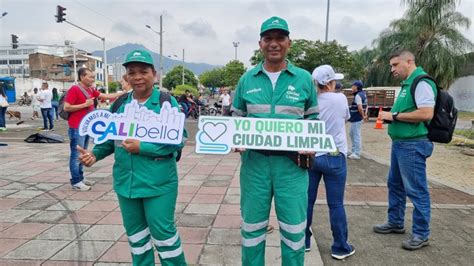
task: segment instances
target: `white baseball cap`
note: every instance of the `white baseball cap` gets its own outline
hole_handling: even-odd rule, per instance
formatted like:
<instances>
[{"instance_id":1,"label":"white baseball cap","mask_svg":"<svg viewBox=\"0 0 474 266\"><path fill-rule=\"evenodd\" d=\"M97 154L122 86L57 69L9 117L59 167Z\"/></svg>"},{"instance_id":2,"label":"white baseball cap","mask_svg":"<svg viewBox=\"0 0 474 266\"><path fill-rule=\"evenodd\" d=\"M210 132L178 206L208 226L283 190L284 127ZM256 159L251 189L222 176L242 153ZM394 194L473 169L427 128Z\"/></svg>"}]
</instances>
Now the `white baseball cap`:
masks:
<instances>
[{"instance_id":1,"label":"white baseball cap","mask_svg":"<svg viewBox=\"0 0 474 266\"><path fill-rule=\"evenodd\" d=\"M330 65L322 65L316 68L315 68L312 74L313 79L319 84L324 85L326 85L333 80L340 80L344 79L344 75L340 73L336 73Z\"/></svg>"}]
</instances>

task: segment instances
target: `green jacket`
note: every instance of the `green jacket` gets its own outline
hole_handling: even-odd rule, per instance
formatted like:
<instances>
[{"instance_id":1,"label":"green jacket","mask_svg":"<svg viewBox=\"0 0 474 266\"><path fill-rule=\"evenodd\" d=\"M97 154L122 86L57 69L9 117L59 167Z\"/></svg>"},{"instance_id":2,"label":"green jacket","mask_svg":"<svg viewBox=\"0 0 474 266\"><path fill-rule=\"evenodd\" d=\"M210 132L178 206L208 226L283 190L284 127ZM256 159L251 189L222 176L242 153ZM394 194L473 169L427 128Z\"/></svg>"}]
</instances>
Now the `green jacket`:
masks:
<instances>
[{"instance_id":1,"label":"green jacket","mask_svg":"<svg viewBox=\"0 0 474 266\"><path fill-rule=\"evenodd\" d=\"M412 123L399 121L393 121L388 127L388 133L392 140L401 140L418 139L426 137L428 133L427 129L423 122L416 123ZM412 84L414 79L418 76L426 74L422 67L417 67L415 71L405 80L401 82L401 89L397 98L391 110L392 114L394 112L403 113L412 112L416 110L416 106L412 95L410 91L411 84ZM437 96L437 90L435 84L429 80L424 80L430 84L433 90L435 97Z\"/></svg>"},{"instance_id":2,"label":"green jacket","mask_svg":"<svg viewBox=\"0 0 474 266\"><path fill-rule=\"evenodd\" d=\"M287 61L287 68L281 71L274 89L269 78L263 71L263 62L247 72L240 78L234 97L232 107L232 111L239 116L245 116L259 118L303 119L316 119L318 116L317 97L311 75L305 70L297 67Z\"/></svg>"},{"instance_id":3,"label":"green jacket","mask_svg":"<svg viewBox=\"0 0 474 266\"><path fill-rule=\"evenodd\" d=\"M124 149L121 145L116 145L112 139L106 142L95 146L92 151L98 161L113 153L115 154L115 161L113 167L113 186L116 193L124 197L131 198L139 198L152 197L162 195L177 189L178 182L177 167L175 158L177 151L184 146L184 142L179 145L175 145L141 142L139 154L131 154ZM161 108L159 101L160 92L154 88L152 94L144 106L153 111L159 114ZM125 104L129 103L132 100L130 95L116 112L123 113ZM171 97L171 104L174 108L179 106L174 97ZM171 154L175 155L171 158L159 158ZM183 138L188 137L185 130Z\"/></svg>"}]
</instances>

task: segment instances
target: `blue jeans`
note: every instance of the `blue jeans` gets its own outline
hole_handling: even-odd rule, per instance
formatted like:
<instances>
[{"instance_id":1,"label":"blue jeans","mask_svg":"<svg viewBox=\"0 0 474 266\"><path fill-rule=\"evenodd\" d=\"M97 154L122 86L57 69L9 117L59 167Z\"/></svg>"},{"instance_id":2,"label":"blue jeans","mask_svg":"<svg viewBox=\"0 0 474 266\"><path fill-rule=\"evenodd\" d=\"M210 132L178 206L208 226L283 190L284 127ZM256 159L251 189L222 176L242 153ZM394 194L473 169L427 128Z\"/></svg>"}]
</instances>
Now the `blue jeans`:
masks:
<instances>
[{"instance_id":1,"label":"blue jeans","mask_svg":"<svg viewBox=\"0 0 474 266\"><path fill-rule=\"evenodd\" d=\"M53 118L55 118L57 121L59 118L58 109L58 105L59 105L58 101L52 101L51 104L52 104Z\"/></svg>"},{"instance_id":2,"label":"blue jeans","mask_svg":"<svg viewBox=\"0 0 474 266\"><path fill-rule=\"evenodd\" d=\"M47 121L49 120L49 128L50 130L53 129L54 126L53 121L53 113L52 108L41 108L41 111L43 119L43 127L44 129L48 129Z\"/></svg>"},{"instance_id":3,"label":"blue jeans","mask_svg":"<svg viewBox=\"0 0 474 266\"><path fill-rule=\"evenodd\" d=\"M430 205L430 197L426 173L426 158L430 157L433 151L433 143L427 139L424 140L417 140L395 141L392 144L391 157L391 163L388 175L388 199L389 203L388 212L388 222L395 225L403 226L406 206L406 196L410 199L414 206L413 215L413 219L412 234L426 240L430 233L429 227L431 210Z\"/></svg>"},{"instance_id":4,"label":"blue jeans","mask_svg":"<svg viewBox=\"0 0 474 266\"><path fill-rule=\"evenodd\" d=\"M352 151L351 149L352 154L355 154L359 156L361 155L362 142L361 137L361 131L362 121L357 121L359 122L351 122L350 133L349 133L351 138L352 146Z\"/></svg>"},{"instance_id":5,"label":"blue jeans","mask_svg":"<svg viewBox=\"0 0 474 266\"><path fill-rule=\"evenodd\" d=\"M7 107L0 107L0 128L6 128L6 117L5 119Z\"/></svg>"},{"instance_id":6,"label":"blue jeans","mask_svg":"<svg viewBox=\"0 0 474 266\"><path fill-rule=\"evenodd\" d=\"M70 141L70 149L71 153L69 162L69 166L71 175L70 183L72 185L76 184L80 182L84 179L83 172L83 165L78 161L79 153L76 147L78 145L85 149L87 149L88 144L89 140L89 136L80 136L78 129L69 128L68 133Z\"/></svg>"},{"instance_id":7,"label":"blue jeans","mask_svg":"<svg viewBox=\"0 0 474 266\"><path fill-rule=\"evenodd\" d=\"M347 172L345 155L341 153L336 156L331 156L328 154L316 157L315 156L313 167L309 172L308 201L307 217L306 238L311 237L310 227L312 223L314 203L316 202L318 188L321 178L324 178L324 180L326 191L327 202L329 209L331 227L333 238L333 243L331 249L333 254L346 254L352 251L350 246L347 242L348 237L347 220L343 202L344 200L344 192Z\"/></svg>"}]
</instances>

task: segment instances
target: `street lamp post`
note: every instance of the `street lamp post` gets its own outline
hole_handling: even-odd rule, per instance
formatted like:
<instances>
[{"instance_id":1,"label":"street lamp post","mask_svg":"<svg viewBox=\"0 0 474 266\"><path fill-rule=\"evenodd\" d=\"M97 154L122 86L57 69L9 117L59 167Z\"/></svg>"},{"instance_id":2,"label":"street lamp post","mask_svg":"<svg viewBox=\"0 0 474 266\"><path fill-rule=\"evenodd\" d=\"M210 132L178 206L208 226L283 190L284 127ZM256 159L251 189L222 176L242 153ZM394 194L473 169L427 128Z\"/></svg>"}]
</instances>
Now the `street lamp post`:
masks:
<instances>
[{"instance_id":1,"label":"street lamp post","mask_svg":"<svg viewBox=\"0 0 474 266\"><path fill-rule=\"evenodd\" d=\"M150 25L146 25L147 29L148 28L160 36L160 54L159 73L160 77L159 78L159 83L160 89L162 89L163 75L163 30L162 15L160 15L160 32L155 31Z\"/></svg>"},{"instance_id":2,"label":"street lamp post","mask_svg":"<svg viewBox=\"0 0 474 266\"><path fill-rule=\"evenodd\" d=\"M237 49L240 43L237 41L238 42L233 42L233 45L235 49L235 60L237 60Z\"/></svg>"},{"instance_id":3,"label":"street lamp post","mask_svg":"<svg viewBox=\"0 0 474 266\"><path fill-rule=\"evenodd\" d=\"M325 43L327 43L328 39L328 35L329 19L330 4L330 0L327 0L327 11L326 24L325 39Z\"/></svg>"},{"instance_id":4,"label":"street lamp post","mask_svg":"<svg viewBox=\"0 0 474 266\"><path fill-rule=\"evenodd\" d=\"M184 62L185 54L185 50L183 47L182 62L182 85L184 85Z\"/></svg>"}]
</instances>

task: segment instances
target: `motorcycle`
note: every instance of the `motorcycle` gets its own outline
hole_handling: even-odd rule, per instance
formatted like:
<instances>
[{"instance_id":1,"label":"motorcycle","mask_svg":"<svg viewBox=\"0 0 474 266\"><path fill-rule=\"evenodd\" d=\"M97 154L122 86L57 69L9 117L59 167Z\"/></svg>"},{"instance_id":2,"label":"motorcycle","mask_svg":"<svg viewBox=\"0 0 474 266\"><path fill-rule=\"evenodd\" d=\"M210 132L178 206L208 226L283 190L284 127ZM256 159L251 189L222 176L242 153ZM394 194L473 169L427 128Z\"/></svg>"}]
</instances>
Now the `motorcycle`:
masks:
<instances>
[{"instance_id":1,"label":"motorcycle","mask_svg":"<svg viewBox=\"0 0 474 266\"><path fill-rule=\"evenodd\" d=\"M27 105L25 106L30 106L32 101L31 97L29 96L27 96L23 95L18 101L18 105L20 106Z\"/></svg>"}]
</instances>

